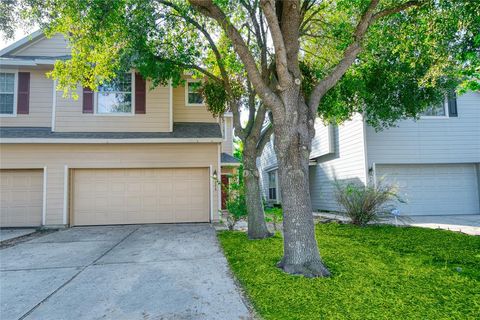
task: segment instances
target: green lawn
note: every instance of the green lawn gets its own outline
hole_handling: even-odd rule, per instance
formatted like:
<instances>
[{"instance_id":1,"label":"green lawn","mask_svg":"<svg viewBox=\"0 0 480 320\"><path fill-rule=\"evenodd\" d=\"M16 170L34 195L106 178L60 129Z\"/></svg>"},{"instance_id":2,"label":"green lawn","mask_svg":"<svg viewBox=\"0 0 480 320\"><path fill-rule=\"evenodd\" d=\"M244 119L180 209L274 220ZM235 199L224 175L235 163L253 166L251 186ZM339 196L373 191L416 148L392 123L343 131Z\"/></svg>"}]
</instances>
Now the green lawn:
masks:
<instances>
[{"instance_id":1,"label":"green lawn","mask_svg":"<svg viewBox=\"0 0 480 320\"><path fill-rule=\"evenodd\" d=\"M282 239L279 235L265 240L249 241L244 233L227 231L219 233L218 237L233 271L245 289L249 298L259 315L267 319L480 319L480 238L446 231L416 228L399 228L391 226L373 226L362 228L339 224L317 224L316 233L322 257L334 276L324 279L311 279L285 274L275 267L282 254Z\"/></svg>"}]
</instances>

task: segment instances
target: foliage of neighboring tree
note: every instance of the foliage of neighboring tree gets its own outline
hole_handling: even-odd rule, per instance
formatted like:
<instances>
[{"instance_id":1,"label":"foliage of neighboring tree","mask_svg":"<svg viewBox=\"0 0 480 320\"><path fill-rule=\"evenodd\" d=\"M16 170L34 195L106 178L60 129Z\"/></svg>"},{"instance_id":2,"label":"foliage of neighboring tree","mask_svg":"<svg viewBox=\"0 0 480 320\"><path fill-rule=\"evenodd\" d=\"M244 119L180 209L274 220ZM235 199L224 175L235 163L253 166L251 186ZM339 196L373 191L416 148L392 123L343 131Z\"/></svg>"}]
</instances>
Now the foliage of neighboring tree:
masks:
<instances>
[{"instance_id":1,"label":"foliage of neighboring tree","mask_svg":"<svg viewBox=\"0 0 480 320\"><path fill-rule=\"evenodd\" d=\"M414 117L431 104L440 102L446 94L460 85L461 90L478 88L479 58L480 3L476 0L290 0L193 0L185 1L109 0L48 0L37 12L48 25L49 32L63 32L70 41L73 51L72 60L58 62L52 75L59 79L59 85L68 91L80 83L94 87L113 76L126 60L136 66L144 76L151 77L155 84L181 81L182 70L189 69L218 81L217 89L225 90L232 111L237 135L247 137L252 134L257 147L263 121L255 121L242 128L237 112L241 97L258 97L258 103L248 104L257 109L250 116L265 117L267 109L271 112L284 216L284 255L279 265L286 272L311 276L326 276L330 274L320 257L315 237L309 189L308 168L315 118L320 115L325 121L338 123L358 112L363 113L367 122L378 129L392 125L399 119ZM237 84L246 94L236 95ZM223 94L214 94L216 100Z\"/></svg>"}]
</instances>

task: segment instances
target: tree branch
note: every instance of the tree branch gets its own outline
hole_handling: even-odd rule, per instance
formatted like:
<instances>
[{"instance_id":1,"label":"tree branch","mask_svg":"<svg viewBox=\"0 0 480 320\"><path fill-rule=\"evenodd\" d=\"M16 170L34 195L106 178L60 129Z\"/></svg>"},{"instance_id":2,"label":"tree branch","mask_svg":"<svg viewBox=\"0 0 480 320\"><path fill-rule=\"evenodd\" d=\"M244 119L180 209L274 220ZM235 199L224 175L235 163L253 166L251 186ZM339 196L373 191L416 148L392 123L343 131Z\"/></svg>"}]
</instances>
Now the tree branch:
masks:
<instances>
[{"instance_id":1,"label":"tree branch","mask_svg":"<svg viewBox=\"0 0 480 320\"><path fill-rule=\"evenodd\" d=\"M263 79L258 69L257 68L255 60L241 35L221 9L210 0L189 0L190 3L200 12L206 16L215 20L223 28L230 40L231 40L236 52L242 61L245 67L250 80L257 93L269 107L273 107L281 105L281 101L277 95L270 89Z\"/></svg>"},{"instance_id":2,"label":"tree branch","mask_svg":"<svg viewBox=\"0 0 480 320\"><path fill-rule=\"evenodd\" d=\"M374 21L393 14L398 13L407 9L414 6L419 6L425 3L422 1L416 0L412 0L414 1L408 1L402 4L395 7L389 8L378 12L373 15L372 20Z\"/></svg>"},{"instance_id":3,"label":"tree branch","mask_svg":"<svg viewBox=\"0 0 480 320\"><path fill-rule=\"evenodd\" d=\"M327 76L315 86L310 96L309 102L308 102L311 113L315 114L321 99L327 91L331 89L345 73L354 61L361 50L361 42L371 22L376 8L380 0L371 0L369 6L362 16L355 29L353 42L347 47L341 60L333 69L328 76Z\"/></svg>"},{"instance_id":4,"label":"tree branch","mask_svg":"<svg viewBox=\"0 0 480 320\"><path fill-rule=\"evenodd\" d=\"M379 0L371 0L370 4L357 25L354 36L354 40L347 48L342 59L327 77L326 77L316 85L309 99L309 107L311 112L315 114L322 97L338 82L355 60L362 49L362 41L371 23L380 18L403 11L411 7L423 5L425 2L416 0L406 2L395 7L390 8L374 13L376 7L377 7Z\"/></svg>"},{"instance_id":5,"label":"tree branch","mask_svg":"<svg viewBox=\"0 0 480 320\"><path fill-rule=\"evenodd\" d=\"M275 51L276 69L280 86L280 87L285 88L290 84L292 80L290 74L288 70L287 53L282 32L279 22L279 18L276 13L275 8L274 0L261 0L261 5L266 19L269 26Z\"/></svg>"},{"instance_id":6,"label":"tree branch","mask_svg":"<svg viewBox=\"0 0 480 320\"><path fill-rule=\"evenodd\" d=\"M258 143L257 142L256 152L257 150L257 155L260 155L263 151L263 150L266 145L270 140L270 138L273 133L273 127L272 123L269 123L267 127L265 128L261 134L261 136Z\"/></svg>"}]
</instances>

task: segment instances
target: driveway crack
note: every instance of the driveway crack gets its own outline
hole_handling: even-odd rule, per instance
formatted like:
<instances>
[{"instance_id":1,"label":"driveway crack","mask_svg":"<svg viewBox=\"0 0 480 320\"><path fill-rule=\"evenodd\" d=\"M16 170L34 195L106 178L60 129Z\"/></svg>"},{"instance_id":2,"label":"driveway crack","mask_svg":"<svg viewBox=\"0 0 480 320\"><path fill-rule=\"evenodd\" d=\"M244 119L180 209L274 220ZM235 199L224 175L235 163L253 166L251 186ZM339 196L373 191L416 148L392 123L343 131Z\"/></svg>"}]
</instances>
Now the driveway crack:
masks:
<instances>
[{"instance_id":1,"label":"driveway crack","mask_svg":"<svg viewBox=\"0 0 480 320\"><path fill-rule=\"evenodd\" d=\"M50 294L38 303L32 308L22 316L18 320L22 320L26 318L42 304L71 282L87 268L93 265L102 258L114 249L139 229L142 227L140 226L139 226L130 232L124 237L117 242L117 243L107 250L96 259L87 265L80 268L78 272L76 273L68 280L56 289Z\"/></svg>"}]
</instances>

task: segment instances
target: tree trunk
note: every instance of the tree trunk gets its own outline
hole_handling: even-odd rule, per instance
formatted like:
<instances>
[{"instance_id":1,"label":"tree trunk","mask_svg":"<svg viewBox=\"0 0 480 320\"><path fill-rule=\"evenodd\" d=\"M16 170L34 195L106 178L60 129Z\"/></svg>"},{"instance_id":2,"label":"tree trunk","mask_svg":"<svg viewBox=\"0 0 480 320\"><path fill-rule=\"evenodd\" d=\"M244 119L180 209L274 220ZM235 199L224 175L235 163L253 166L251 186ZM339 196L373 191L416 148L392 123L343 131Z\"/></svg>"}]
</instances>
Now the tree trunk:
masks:
<instances>
[{"instance_id":1,"label":"tree trunk","mask_svg":"<svg viewBox=\"0 0 480 320\"><path fill-rule=\"evenodd\" d=\"M275 150L278 161L278 170L283 212L284 250L284 255L278 266L288 273L295 274L301 274L307 277L330 276L329 272L322 262L315 236L315 232L309 187L309 158L311 147L311 142L314 135L314 121L313 116L309 117L309 112L302 112L301 108L308 108L302 100L298 101L298 95L293 94L283 101L290 104L286 109L296 110L288 113L283 124L275 128Z\"/></svg>"},{"instance_id":2,"label":"tree trunk","mask_svg":"<svg viewBox=\"0 0 480 320\"><path fill-rule=\"evenodd\" d=\"M249 239L261 239L269 237L273 235L268 229L266 224L259 181L259 174L256 162L256 156L255 145L251 146L247 145L252 142L245 142L243 158L244 166L244 173L245 193L248 216L248 235Z\"/></svg>"}]
</instances>

